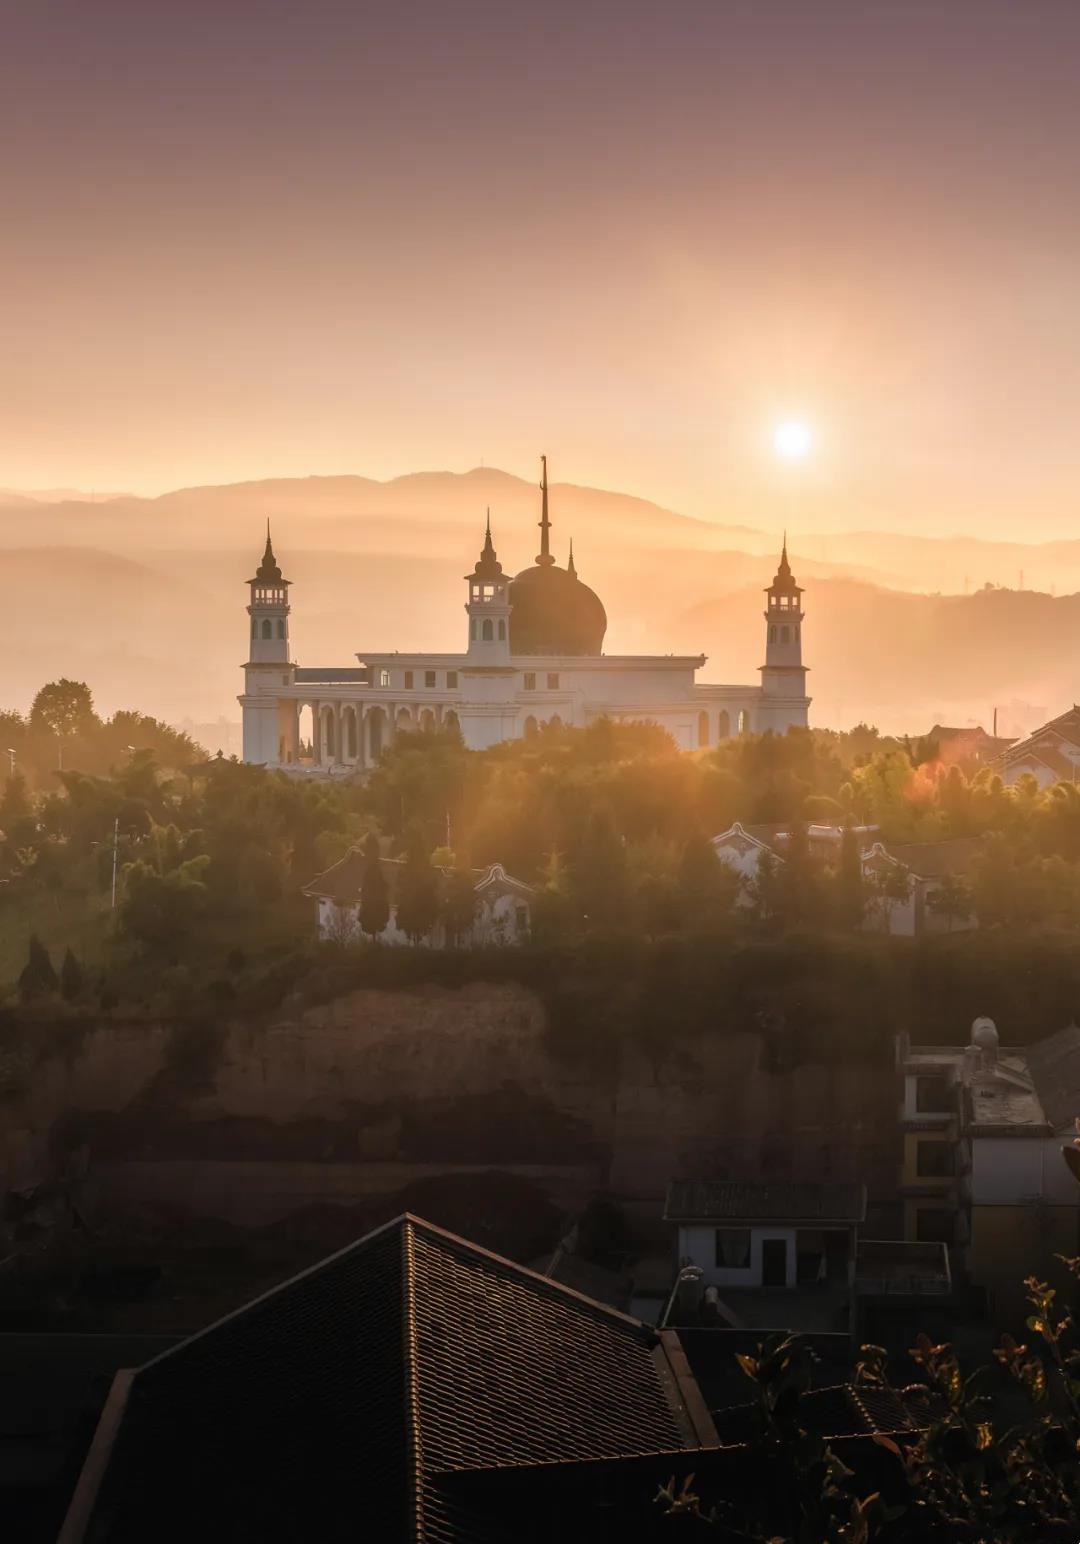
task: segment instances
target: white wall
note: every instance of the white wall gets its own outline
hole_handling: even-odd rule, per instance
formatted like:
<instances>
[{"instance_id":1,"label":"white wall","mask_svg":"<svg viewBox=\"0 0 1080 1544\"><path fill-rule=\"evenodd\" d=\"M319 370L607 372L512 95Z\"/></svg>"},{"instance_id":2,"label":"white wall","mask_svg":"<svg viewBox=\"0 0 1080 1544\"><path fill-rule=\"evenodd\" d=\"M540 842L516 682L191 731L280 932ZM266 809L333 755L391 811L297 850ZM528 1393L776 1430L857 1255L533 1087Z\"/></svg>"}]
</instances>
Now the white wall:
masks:
<instances>
[{"instance_id":1,"label":"white wall","mask_svg":"<svg viewBox=\"0 0 1080 1544\"><path fill-rule=\"evenodd\" d=\"M702 1270L705 1285L733 1287L756 1287L761 1285L762 1259L762 1244L767 1239L783 1239L787 1241L787 1286L795 1287L797 1274L796 1229L767 1225L751 1227L750 1264L747 1269L734 1269L717 1266L715 1242L716 1225L680 1225L678 1229L678 1257L681 1263L688 1259Z\"/></svg>"},{"instance_id":2,"label":"white wall","mask_svg":"<svg viewBox=\"0 0 1080 1544\"><path fill-rule=\"evenodd\" d=\"M972 1142L972 1168L969 1181L972 1205L1015 1205L1027 1203L1039 1195L1052 1204L1077 1206L1080 1192L1061 1156L1062 1141L1061 1137L973 1137Z\"/></svg>"}]
</instances>

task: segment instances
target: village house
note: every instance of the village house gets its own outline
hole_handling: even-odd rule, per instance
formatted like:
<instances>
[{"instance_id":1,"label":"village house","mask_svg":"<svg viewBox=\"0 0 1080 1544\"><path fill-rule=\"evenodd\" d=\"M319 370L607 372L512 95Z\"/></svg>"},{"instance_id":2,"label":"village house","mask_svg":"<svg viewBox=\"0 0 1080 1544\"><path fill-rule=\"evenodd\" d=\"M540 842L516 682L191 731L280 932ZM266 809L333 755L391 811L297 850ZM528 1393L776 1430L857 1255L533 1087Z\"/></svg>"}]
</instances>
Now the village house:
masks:
<instances>
[{"instance_id":1,"label":"village house","mask_svg":"<svg viewBox=\"0 0 1080 1544\"><path fill-rule=\"evenodd\" d=\"M1080 775L1080 705L1074 704L1070 709L1009 746L995 763L1004 783L1013 784L1025 775L1032 775L1043 789L1061 781L1077 782Z\"/></svg>"},{"instance_id":2,"label":"village house","mask_svg":"<svg viewBox=\"0 0 1080 1544\"><path fill-rule=\"evenodd\" d=\"M1080 1247L1080 1191L1062 1160L1062 1145L1074 1135L1074 1119L1080 1108L1080 1027L1072 1025L1026 1049L1002 1048L992 1019L975 1019L969 1044L962 1046L916 1046L903 1034L897 1040L902 1155L899 1181L904 1238L947 1243L955 1269L971 1284L983 1288L999 1313L1020 1309L1023 1276L1050 1270L1054 1254L1075 1255Z\"/></svg>"},{"instance_id":3,"label":"village house","mask_svg":"<svg viewBox=\"0 0 1080 1544\"><path fill-rule=\"evenodd\" d=\"M463 948L521 944L528 938L531 924L531 909L535 894L533 888L509 875L498 863L471 870L475 900L472 925L453 940L441 919L421 941L424 946L442 949L455 942ZM315 900L317 929L320 940L351 944L361 940L360 899L365 859L360 847L353 847L344 857L305 886L303 893ZM413 942L397 922L397 902L404 860L383 858L379 860L386 885L390 918L376 941L398 947ZM445 892L454 870L436 866L434 871L439 892Z\"/></svg>"},{"instance_id":4,"label":"village house","mask_svg":"<svg viewBox=\"0 0 1080 1544\"><path fill-rule=\"evenodd\" d=\"M868 930L913 937L926 934L970 930L978 925L970 899L969 878L983 845L980 838L959 838L931 843L895 843L875 842L861 857L866 903L863 926Z\"/></svg>"}]
</instances>

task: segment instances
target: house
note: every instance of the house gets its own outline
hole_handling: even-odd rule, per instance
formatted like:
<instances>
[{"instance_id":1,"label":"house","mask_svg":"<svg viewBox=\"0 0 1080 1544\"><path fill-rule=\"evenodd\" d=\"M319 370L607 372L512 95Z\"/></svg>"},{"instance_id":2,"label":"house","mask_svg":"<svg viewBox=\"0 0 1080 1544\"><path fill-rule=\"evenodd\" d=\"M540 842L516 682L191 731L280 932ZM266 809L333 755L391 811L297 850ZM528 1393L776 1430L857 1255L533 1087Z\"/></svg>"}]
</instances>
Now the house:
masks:
<instances>
[{"instance_id":1,"label":"house","mask_svg":"<svg viewBox=\"0 0 1080 1544\"><path fill-rule=\"evenodd\" d=\"M805 1330L849 1331L853 1326L853 1291L858 1226L866 1216L866 1188L861 1184L720 1179L672 1181L667 1190L664 1218L675 1230L676 1281L664 1322L696 1323L720 1320L735 1328L747 1325Z\"/></svg>"},{"instance_id":2,"label":"house","mask_svg":"<svg viewBox=\"0 0 1080 1544\"><path fill-rule=\"evenodd\" d=\"M1019 1307L1022 1277L1050 1269L1054 1254L1077 1254L1080 1192L1061 1157L1062 1145L1074 1135L1074 1118L1080 1110L1080 1029L1074 1024L1026 1049L1002 1049L995 1024L988 1018L977 1018L966 1046L913 1046L903 1034L897 1042L902 1150L900 1181L904 1238L948 1243L955 1267L969 1283L985 1289L997 1311L1007 1315Z\"/></svg>"},{"instance_id":3,"label":"house","mask_svg":"<svg viewBox=\"0 0 1080 1544\"><path fill-rule=\"evenodd\" d=\"M132 1371L117 1373L68 1510L58 1544L215 1544L377 1541L382 1544L495 1544L554 1537L595 1540L617 1506L644 1527L617 1536L653 1538L653 1498L679 1461L697 1472L719 1448L716 1432L675 1331L654 1329L416 1217L404 1214Z\"/></svg>"},{"instance_id":4,"label":"house","mask_svg":"<svg viewBox=\"0 0 1080 1544\"><path fill-rule=\"evenodd\" d=\"M946 766L971 762L981 766L991 764L1015 743L1013 738L990 735L980 726L951 727L935 724L924 738L937 746L937 763Z\"/></svg>"},{"instance_id":5,"label":"house","mask_svg":"<svg viewBox=\"0 0 1080 1544\"><path fill-rule=\"evenodd\" d=\"M719 860L739 875L741 882L736 903L743 905L752 905L755 885L758 879L763 858L768 854L770 861L782 863L785 859L792 828L790 823L744 823L736 821L730 828L710 840ZM811 822L804 828L810 855L828 867L838 861L844 834L843 826ZM861 825L850 828L862 849L878 831L878 826Z\"/></svg>"},{"instance_id":6,"label":"house","mask_svg":"<svg viewBox=\"0 0 1080 1544\"><path fill-rule=\"evenodd\" d=\"M1073 704L1072 708L1011 745L995 762L1004 783L1013 784L1025 775L1034 776L1042 788L1060 781L1076 782L1080 774L1080 705Z\"/></svg>"},{"instance_id":7,"label":"house","mask_svg":"<svg viewBox=\"0 0 1080 1544\"><path fill-rule=\"evenodd\" d=\"M522 943L528 938L531 922L531 909L535 892L531 887L507 874L500 864L469 870L474 879L474 917L471 927L456 941L465 948ZM361 940L360 899L365 857L360 847L353 847L344 857L304 887L303 893L316 901L316 926L319 939L347 943ZM378 942L394 945L408 945L411 941L397 923L397 900L404 860L382 858L380 862L386 885L390 909L388 925L378 936ZM441 919L422 942L428 947L445 948L451 941ZM436 880L440 893L445 892L454 871L444 867L435 867Z\"/></svg>"},{"instance_id":8,"label":"house","mask_svg":"<svg viewBox=\"0 0 1080 1544\"><path fill-rule=\"evenodd\" d=\"M966 884L983 849L982 838L961 838L929 843L898 843L875 841L861 856L866 902L864 928L904 936L920 936L929 933L969 930L977 926Z\"/></svg>"}]
</instances>

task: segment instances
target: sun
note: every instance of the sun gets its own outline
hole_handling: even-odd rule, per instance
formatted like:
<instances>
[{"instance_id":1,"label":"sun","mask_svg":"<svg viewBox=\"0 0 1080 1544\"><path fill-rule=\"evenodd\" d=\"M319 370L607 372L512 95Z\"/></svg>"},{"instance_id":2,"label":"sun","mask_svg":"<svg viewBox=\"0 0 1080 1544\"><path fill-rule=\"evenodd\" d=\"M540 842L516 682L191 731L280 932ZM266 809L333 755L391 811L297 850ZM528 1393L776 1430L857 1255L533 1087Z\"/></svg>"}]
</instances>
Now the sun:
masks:
<instances>
[{"instance_id":1,"label":"sun","mask_svg":"<svg viewBox=\"0 0 1080 1544\"><path fill-rule=\"evenodd\" d=\"M813 438L810 426L802 420L790 419L776 423L772 435L772 443L775 454L784 460L793 461L804 459L811 449Z\"/></svg>"}]
</instances>

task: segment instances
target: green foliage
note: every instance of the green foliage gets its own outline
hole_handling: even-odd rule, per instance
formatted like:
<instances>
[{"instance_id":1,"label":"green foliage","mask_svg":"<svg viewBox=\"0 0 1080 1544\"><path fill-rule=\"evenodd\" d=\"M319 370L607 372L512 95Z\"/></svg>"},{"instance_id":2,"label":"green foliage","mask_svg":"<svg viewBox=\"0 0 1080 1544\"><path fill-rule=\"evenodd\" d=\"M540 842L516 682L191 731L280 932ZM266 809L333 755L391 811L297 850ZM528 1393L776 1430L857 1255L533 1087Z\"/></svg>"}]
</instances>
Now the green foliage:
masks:
<instances>
[{"instance_id":1,"label":"green foliage","mask_svg":"<svg viewBox=\"0 0 1080 1544\"><path fill-rule=\"evenodd\" d=\"M385 929L389 921L390 911L389 896L381 861L378 837L371 833L367 839L364 849L364 862L361 879L359 916L361 931L373 940Z\"/></svg>"},{"instance_id":2,"label":"green foliage","mask_svg":"<svg viewBox=\"0 0 1080 1544\"><path fill-rule=\"evenodd\" d=\"M440 908L438 878L425 845L422 829L416 827L411 835L399 877L395 914L397 926L415 945L430 933L438 920Z\"/></svg>"},{"instance_id":3,"label":"green foliage","mask_svg":"<svg viewBox=\"0 0 1080 1544\"><path fill-rule=\"evenodd\" d=\"M73 951L69 946L65 952L60 973L59 982L61 994L66 1001L75 1003L83 994L85 981L83 969Z\"/></svg>"},{"instance_id":4,"label":"green foliage","mask_svg":"<svg viewBox=\"0 0 1080 1544\"><path fill-rule=\"evenodd\" d=\"M32 934L29 940L27 961L18 979L18 990L21 1000L27 1001L56 992L59 982L48 951L37 935Z\"/></svg>"},{"instance_id":5,"label":"green foliage","mask_svg":"<svg viewBox=\"0 0 1080 1544\"><path fill-rule=\"evenodd\" d=\"M128 936L150 950L170 955L182 953L189 942L195 922L204 914L207 896L206 875L210 860L205 854L185 861L164 875L150 864L140 860L130 865L124 874L125 894L119 913L120 926Z\"/></svg>"},{"instance_id":6,"label":"green foliage","mask_svg":"<svg viewBox=\"0 0 1080 1544\"><path fill-rule=\"evenodd\" d=\"M469 869L458 867L449 874L444 887L441 902L441 916L448 940L456 947L467 937L475 922L477 907L474 875Z\"/></svg>"}]
</instances>

